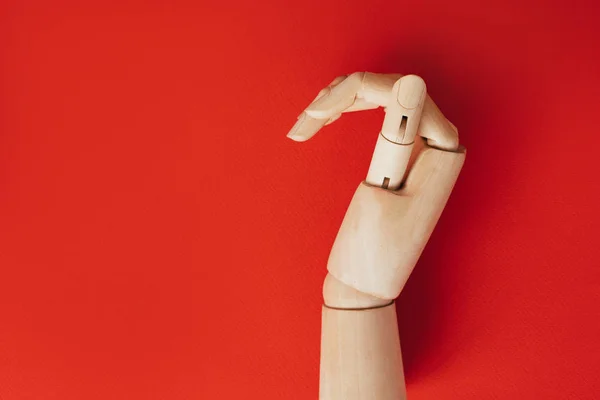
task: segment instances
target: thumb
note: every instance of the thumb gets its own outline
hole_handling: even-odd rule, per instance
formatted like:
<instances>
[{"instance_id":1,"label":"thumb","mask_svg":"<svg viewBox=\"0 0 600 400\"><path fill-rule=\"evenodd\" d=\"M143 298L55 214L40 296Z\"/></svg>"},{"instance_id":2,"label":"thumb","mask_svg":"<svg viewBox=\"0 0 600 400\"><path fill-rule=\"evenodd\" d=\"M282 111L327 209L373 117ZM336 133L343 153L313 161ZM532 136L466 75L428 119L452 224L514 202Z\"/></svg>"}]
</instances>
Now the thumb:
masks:
<instances>
[{"instance_id":1,"label":"thumb","mask_svg":"<svg viewBox=\"0 0 600 400\"><path fill-rule=\"evenodd\" d=\"M399 194L406 195L421 199L426 203L439 201L443 198L447 199L455 183L464 163L466 153L466 149L461 146L455 151L440 150L426 145L424 149L418 156L409 172L404 184Z\"/></svg>"},{"instance_id":2,"label":"thumb","mask_svg":"<svg viewBox=\"0 0 600 400\"><path fill-rule=\"evenodd\" d=\"M441 150L427 146L420 154L409 172L404 185L397 193L402 196L406 196L412 199L407 214L412 219L413 237L428 238L436 224L445 206L464 163L467 150L462 146L455 151Z\"/></svg>"}]
</instances>

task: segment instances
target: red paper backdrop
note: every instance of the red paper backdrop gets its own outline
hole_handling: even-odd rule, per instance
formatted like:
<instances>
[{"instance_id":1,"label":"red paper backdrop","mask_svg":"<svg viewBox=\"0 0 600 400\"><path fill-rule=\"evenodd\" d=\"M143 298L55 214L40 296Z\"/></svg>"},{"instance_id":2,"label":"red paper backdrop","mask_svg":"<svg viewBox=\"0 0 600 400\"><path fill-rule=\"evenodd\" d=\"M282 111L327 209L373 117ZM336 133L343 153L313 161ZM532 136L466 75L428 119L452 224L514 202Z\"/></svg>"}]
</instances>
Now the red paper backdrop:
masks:
<instances>
[{"instance_id":1,"label":"red paper backdrop","mask_svg":"<svg viewBox=\"0 0 600 400\"><path fill-rule=\"evenodd\" d=\"M365 176L383 113L373 112L347 116L309 142L297 145L284 137L302 108L336 75L357 71L418 73L425 78L430 94L459 129L468 153L466 165L440 223L397 305L410 399L600 399L600 288L599 201L600 9L595 1L546 2L516 1L305 1L184 3L152 2L2 2L0 31L0 399L317 399L321 290L329 249L354 189Z\"/></svg>"}]
</instances>

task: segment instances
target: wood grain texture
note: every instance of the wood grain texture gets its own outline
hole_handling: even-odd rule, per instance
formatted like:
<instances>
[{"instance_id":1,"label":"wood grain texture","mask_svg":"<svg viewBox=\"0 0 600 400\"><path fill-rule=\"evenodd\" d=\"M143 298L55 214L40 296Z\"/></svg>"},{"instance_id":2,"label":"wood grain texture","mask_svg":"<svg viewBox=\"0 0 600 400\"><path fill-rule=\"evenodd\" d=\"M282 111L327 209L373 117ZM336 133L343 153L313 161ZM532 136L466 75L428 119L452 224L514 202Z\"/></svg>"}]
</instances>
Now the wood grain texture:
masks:
<instances>
[{"instance_id":1,"label":"wood grain texture","mask_svg":"<svg viewBox=\"0 0 600 400\"><path fill-rule=\"evenodd\" d=\"M346 310L332 309L324 306L322 312L322 333L320 387L320 400L402 400L406 398L395 304L393 303L388 306L365 310Z\"/></svg>"}]
</instances>

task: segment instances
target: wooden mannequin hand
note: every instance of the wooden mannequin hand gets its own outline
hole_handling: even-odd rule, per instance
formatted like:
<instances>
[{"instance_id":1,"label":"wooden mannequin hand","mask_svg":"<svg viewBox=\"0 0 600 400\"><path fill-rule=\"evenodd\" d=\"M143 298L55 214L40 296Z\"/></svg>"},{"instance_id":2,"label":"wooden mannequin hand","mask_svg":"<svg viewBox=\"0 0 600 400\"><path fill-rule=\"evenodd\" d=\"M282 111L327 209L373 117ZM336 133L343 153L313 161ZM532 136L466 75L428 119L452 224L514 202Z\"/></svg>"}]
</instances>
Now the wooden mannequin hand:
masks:
<instances>
[{"instance_id":1,"label":"wooden mannequin hand","mask_svg":"<svg viewBox=\"0 0 600 400\"><path fill-rule=\"evenodd\" d=\"M457 130L443 115L425 91L424 83L419 77L394 74L375 74L362 72L336 78L327 88L323 89L301 115L288 135L293 140L301 142L309 139L324 126L338 119L342 113L385 107L386 117L366 182L360 184L351 202L332 249L328 264L329 275L323 287L326 305L343 308L365 308L387 304L398 296L414 267L433 230L450 194L464 162L465 148L459 147ZM416 134L427 139L424 149L418 156L411 170L405 171ZM388 187L390 175L396 184ZM392 150L386 150L385 146L392 146ZM412 106L404 106L412 102Z\"/></svg>"},{"instance_id":2,"label":"wooden mannequin hand","mask_svg":"<svg viewBox=\"0 0 600 400\"><path fill-rule=\"evenodd\" d=\"M302 142L309 139L324 126L336 120L344 112L385 107L386 114L365 182L361 183L355 193L340 228L328 261L328 273L323 286L320 386L319 400L406 400L406 394L396 313L393 302L404 286L433 230L444 207L464 162L465 150L459 147L457 131L426 94L425 84L419 76L383 75L362 72L337 78L305 109L288 135L291 139ZM426 139L425 149L419 154L411 169L407 171L417 134Z\"/></svg>"}]
</instances>

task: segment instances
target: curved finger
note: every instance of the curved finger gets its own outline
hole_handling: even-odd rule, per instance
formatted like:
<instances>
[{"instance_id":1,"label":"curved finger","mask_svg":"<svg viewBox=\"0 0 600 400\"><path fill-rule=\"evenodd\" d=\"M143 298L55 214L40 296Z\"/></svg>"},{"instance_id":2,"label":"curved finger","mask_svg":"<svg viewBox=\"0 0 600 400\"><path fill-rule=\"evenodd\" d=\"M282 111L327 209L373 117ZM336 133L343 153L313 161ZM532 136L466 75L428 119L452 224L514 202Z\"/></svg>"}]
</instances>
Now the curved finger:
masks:
<instances>
[{"instance_id":1,"label":"curved finger","mask_svg":"<svg viewBox=\"0 0 600 400\"><path fill-rule=\"evenodd\" d=\"M310 104L305 111L311 117L321 119L328 119L342 112L349 107L355 102L356 97L362 86L365 73L353 73L338 85L332 89L328 96L323 96Z\"/></svg>"},{"instance_id":2,"label":"curved finger","mask_svg":"<svg viewBox=\"0 0 600 400\"><path fill-rule=\"evenodd\" d=\"M313 101L314 102L325 96L330 94L332 89L333 88L339 84L347 78L347 75L342 75L337 77L328 85L328 86L320 91Z\"/></svg>"},{"instance_id":3,"label":"curved finger","mask_svg":"<svg viewBox=\"0 0 600 400\"><path fill-rule=\"evenodd\" d=\"M395 82L402 76L398 74L379 74L364 72L358 72L352 74L335 88L331 92L330 96L324 97L312 103L306 110L309 115L315 118L329 118L340 113L350 111L357 111L385 106L389 103L391 92Z\"/></svg>"},{"instance_id":4,"label":"curved finger","mask_svg":"<svg viewBox=\"0 0 600 400\"><path fill-rule=\"evenodd\" d=\"M415 198L415 204L420 205L427 208L433 205L438 204L436 208L442 209L455 183L464 163L467 150L462 147L455 151L449 151L441 150L427 146L423 150L418 156L408 174L402 189L398 193L402 195L406 195Z\"/></svg>"},{"instance_id":5,"label":"curved finger","mask_svg":"<svg viewBox=\"0 0 600 400\"><path fill-rule=\"evenodd\" d=\"M421 120L419 127L419 135L427 139L427 143L433 147L445 150L457 150L459 145L458 131L456 127L445 117L441 111L428 95L422 111Z\"/></svg>"},{"instance_id":6,"label":"curved finger","mask_svg":"<svg viewBox=\"0 0 600 400\"><path fill-rule=\"evenodd\" d=\"M298 118L297 122L288 134L289 138L300 142L308 140L318 132L322 127L331 123L341 117L341 113L368 110L387 105L394 82L402 75L396 74L378 74L363 72L358 72L336 80L321 92Z\"/></svg>"},{"instance_id":7,"label":"curved finger","mask_svg":"<svg viewBox=\"0 0 600 400\"><path fill-rule=\"evenodd\" d=\"M391 93L391 97L386 110L386 114L383 122L381 134L391 142L401 144L409 144L413 143L420 124L422 111L426 97L426 85L422 78L416 75L407 75L395 81Z\"/></svg>"},{"instance_id":8,"label":"curved finger","mask_svg":"<svg viewBox=\"0 0 600 400\"><path fill-rule=\"evenodd\" d=\"M321 91L313 101L299 117L287 136L295 141L302 142L311 138L322 128L340 118L342 113L374 109L381 106L387 107L392 96L393 85L404 75L398 74L379 74L363 72L358 72L347 76L341 76L333 80L330 85ZM446 150L457 150L459 141L456 127L449 121L445 117L430 97L426 96L419 124L418 134L426 139L430 146Z\"/></svg>"},{"instance_id":9,"label":"curved finger","mask_svg":"<svg viewBox=\"0 0 600 400\"><path fill-rule=\"evenodd\" d=\"M340 115L329 118L314 118L310 116L304 111L298 118L298 119L287 135L287 137L299 142L306 141L316 134L322 127L336 120ZM331 94L332 89L345 80L348 76L344 75L335 78L327 87L321 90L313 101L313 103L318 100Z\"/></svg>"},{"instance_id":10,"label":"curved finger","mask_svg":"<svg viewBox=\"0 0 600 400\"><path fill-rule=\"evenodd\" d=\"M350 107L346 108L343 112L352 112L368 110L375 109L381 106L380 105L380 104L370 102L365 99L359 98L357 98L354 103Z\"/></svg>"},{"instance_id":11,"label":"curved finger","mask_svg":"<svg viewBox=\"0 0 600 400\"><path fill-rule=\"evenodd\" d=\"M328 121L327 119L316 119L309 116L304 112L298 117L297 121L286 136L294 141L301 142L306 141L316 134Z\"/></svg>"}]
</instances>

